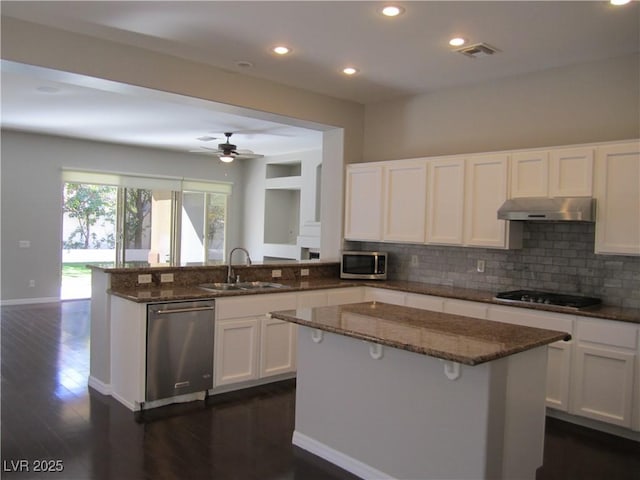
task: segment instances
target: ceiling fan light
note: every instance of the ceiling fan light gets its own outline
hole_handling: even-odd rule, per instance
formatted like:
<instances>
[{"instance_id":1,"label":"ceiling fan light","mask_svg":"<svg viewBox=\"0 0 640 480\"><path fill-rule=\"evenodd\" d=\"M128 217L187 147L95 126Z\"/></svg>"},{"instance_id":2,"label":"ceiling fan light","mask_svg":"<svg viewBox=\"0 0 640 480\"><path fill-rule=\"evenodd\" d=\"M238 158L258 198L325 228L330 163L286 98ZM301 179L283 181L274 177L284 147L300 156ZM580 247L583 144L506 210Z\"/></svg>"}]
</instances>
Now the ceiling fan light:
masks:
<instances>
[{"instance_id":1,"label":"ceiling fan light","mask_svg":"<svg viewBox=\"0 0 640 480\"><path fill-rule=\"evenodd\" d=\"M229 163L233 161L234 159L234 157L230 155L223 155L219 156L219 158L222 162L227 163Z\"/></svg>"}]
</instances>

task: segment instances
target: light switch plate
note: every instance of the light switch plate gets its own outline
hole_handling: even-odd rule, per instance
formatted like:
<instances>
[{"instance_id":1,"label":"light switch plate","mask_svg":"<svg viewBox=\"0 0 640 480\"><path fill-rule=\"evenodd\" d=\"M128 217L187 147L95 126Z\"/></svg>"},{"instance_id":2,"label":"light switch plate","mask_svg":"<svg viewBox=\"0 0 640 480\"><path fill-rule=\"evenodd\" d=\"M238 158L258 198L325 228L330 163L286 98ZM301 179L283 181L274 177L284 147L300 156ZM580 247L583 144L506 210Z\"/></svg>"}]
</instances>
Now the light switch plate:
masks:
<instances>
[{"instance_id":1,"label":"light switch plate","mask_svg":"<svg viewBox=\"0 0 640 480\"><path fill-rule=\"evenodd\" d=\"M138 283L141 284L147 284L152 282L152 275L150 274L139 274L138 277Z\"/></svg>"},{"instance_id":2,"label":"light switch plate","mask_svg":"<svg viewBox=\"0 0 640 480\"><path fill-rule=\"evenodd\" d=\"M30 248L31 244L30 240L19 240L18 244L19 248Z\"/></svg>"},{"instance_id":3,"label":"light switch plate","mask_svg":"<svg viewBox=\"0 0 640 480\"><path fill-rule=\"evenodd\" d=\"M272 270L272 278L279 278L283 275L282 274L281 270L277 269L279 270Z\"/></svg>"},{"instance_id":4,"label":"light switch plate","mask_svg":"<svg viewBox=\"0 0 640 480\"><path fill-rule=\"evenodd\" d=\"M301 268L300 275L303 276L309 276L309 269L307 269L303 268L302 270Z\"/></svg>"},{"instance_id":5,"label":"light switch plate","mask_svg":"<svg viewBox=\"0 0 640 480\"><path fill-rule=\"evenodd\" d=\"M174 274L172 273L162 273L160 279L161 283L173 282L174 280Z\"/></svg>"}]
</instances>

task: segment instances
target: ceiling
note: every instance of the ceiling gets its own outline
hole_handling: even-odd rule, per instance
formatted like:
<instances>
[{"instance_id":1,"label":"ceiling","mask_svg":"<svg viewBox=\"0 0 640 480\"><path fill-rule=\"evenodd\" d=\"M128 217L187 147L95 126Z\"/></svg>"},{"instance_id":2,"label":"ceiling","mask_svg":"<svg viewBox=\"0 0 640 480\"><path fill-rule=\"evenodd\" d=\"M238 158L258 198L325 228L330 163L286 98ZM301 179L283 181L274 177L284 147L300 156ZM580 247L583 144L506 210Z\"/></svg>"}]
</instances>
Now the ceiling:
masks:
<instances>
[{"instance_id":1,"label":"ceiling","mask_svg":"<svg viewBox=\"0 0 640 480\"><path fill-rule=\"evenodd\" d=\"M384 2L354 1L301 1L99 2L1 2L3 15L172 55L358 103L366 104L447 88L464 86L556 67L625 55L640 51L640 10L637 2L617 8L605 1L471 2L397 1L405 13L392 19L378 13ZM206 144L195 137L218 136L205 147L222 142L224 130L237 132L232 143L259 153L273 154L318 145L321 126L296 125L292 122L229 109L216 104L113 85L94 86L79 78L2 62L2 124L8 128L37 129L49 133L186 150ZM462 36L472 43L484 42L498 49L498 54L473 59L454 51L447 43L452 36ZM285 56L276 56L270 49L277 44L287 44L293 51ZM346 64L357 67L358 73L347 78L341 71ZM166 117L175 120L167 127Z\"/></svg>"}]
</instances>

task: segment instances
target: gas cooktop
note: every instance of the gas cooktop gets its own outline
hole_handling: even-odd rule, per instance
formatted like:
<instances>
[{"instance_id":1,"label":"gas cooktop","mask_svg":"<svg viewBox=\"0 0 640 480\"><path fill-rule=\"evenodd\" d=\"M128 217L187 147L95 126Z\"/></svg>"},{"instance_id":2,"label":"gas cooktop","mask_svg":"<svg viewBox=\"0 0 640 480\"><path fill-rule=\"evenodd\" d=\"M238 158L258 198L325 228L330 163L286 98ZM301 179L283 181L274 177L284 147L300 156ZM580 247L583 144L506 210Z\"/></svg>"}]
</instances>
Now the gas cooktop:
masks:
<instances>
[{"instance_id":1,"label":"gas cooktop","mask_svg":"<svg viewBox=\"0 0 640 480\"><path fill-rule=\"evenodd\" d=\"M554 293L528 290L513 290L515 291L499 292L494 299L510 303L519 304L532 304L551 305L576 310L601 304L601 300L597 298L573 295L559 294Z\"/></svg>"}]
</instances>

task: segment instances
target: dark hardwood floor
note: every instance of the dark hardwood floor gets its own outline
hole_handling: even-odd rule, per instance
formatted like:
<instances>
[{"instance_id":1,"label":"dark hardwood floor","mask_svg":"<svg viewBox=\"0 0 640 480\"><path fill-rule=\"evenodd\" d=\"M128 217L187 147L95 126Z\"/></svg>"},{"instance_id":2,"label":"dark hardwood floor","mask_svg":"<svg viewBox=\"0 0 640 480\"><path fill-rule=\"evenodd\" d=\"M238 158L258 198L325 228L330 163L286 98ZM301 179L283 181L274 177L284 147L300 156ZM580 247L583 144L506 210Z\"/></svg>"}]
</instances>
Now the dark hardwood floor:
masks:
<instances>
[{"instance_id":1,"label":"dark hardwood floor","mask_svg":"<svg viewBox=\"0 0 640 480\"><path fill-rule=\"evenodd\" d=\"M89 301L71 301L55 304L3 307L1 311L1 438L2 478L13 479L205 479L315 480L350 479L355 477L291 445L294 423L295 383L291 381L210 398L207 403L197 402L160 408L135 415L117 402L87 387L89 368ZM544 465L538 472L537 480L574 479L640 479L640 444L552 419L547 419Z\"/></svg>"}]
</instances>

